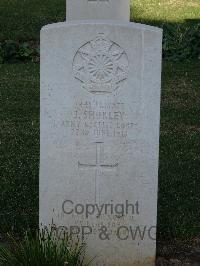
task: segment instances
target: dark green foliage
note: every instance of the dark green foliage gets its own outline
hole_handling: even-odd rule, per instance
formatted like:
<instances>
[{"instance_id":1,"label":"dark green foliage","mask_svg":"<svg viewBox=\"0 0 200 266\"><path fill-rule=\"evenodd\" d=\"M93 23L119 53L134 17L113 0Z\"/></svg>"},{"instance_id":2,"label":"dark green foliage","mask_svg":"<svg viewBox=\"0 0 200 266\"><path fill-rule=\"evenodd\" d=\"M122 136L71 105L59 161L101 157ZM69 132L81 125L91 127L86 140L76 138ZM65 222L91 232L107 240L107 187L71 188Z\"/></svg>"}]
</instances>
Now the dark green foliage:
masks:
<instances>
[{"instance_id":1,"label":"dark green foliage","mask_svg":"<svg viewBox=\"0 0 200 266\"><path fill-rule=\"evenodd\" d=\"M14 63L31 61L34 62L38 62L39 60L39 48L34 43L28 42L23 42L11 41L12 40L8 41L0 42L0 63Z\"/></svg>"},{"instance_id":2,"label":"dark green foliage","mask_svg":"<svg viewBox=\"0 0 200 266\"><path fill-rule=\"evenodd\" d=\"M53 231L50 232L44 231L34 234L30 232L26 233L24 238L21 242L17 242L11 237L11 247L0 246L0 266L66 266L87 266L91 263L85 263L86 248L85 244L81 243L76 238L76 242L70 237L65 234L62 239L58 239L55 235Z\"/></svg>"},{"instance_id":3,"label":"dark green foliage","mask_svg":"<svg viewBox=\"0 0 200 266\"><path fill-rule=\"evenodd\" d=\"M163 29L163 58L169 60L178 61L188 59L200 58L200 23L194 25L176 24L164 24L162 25Z\"/></svg>"},{"instance_id":4,"label":"dark green foliage","mask_svg":"<svg viewBox=\"0 0 200 266\"><path fill-rule=\"evenodd\" d=\"M166 23L161 25L163 29L163 58L167 60L174 61L182 61L186 59L190 60L200 58L200 23L188 25L182 24L174 24ZM6 41L1 43L0 44L0 63L14 63L31 61L34 62L39 62L39 48L38 44L29 42L22 42L22 43L14 41Z\"/></svg>"}]
</instances>

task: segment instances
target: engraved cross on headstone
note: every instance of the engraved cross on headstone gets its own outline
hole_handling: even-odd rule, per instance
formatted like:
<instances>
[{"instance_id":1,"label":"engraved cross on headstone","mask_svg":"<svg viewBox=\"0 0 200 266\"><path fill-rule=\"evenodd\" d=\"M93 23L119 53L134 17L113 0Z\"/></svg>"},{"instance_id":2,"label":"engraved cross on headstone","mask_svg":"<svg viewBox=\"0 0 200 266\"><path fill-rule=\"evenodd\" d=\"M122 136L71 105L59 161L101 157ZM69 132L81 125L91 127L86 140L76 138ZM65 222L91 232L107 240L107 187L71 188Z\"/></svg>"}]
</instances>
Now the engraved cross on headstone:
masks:
<instances>
[{"instance_id":1,"label":"engraved cross on headstone","mask_svg":"<svg viewBox=\"0 0 200 266\"><path fill-rule=\"evenodd\" d=\"M106 170L112 170L118 167L119 164L117 163L114 164L102 163L101 157L102 151L101 152L102 144L104 143L100 142L95 142L96 146L96 158L95 164L93 164L87 163L89 164L78 162L78 168L81 169L95 169L95 202L100 202L100 193L99 184L99 180L101 173L105 171Z\"/></svg>"},{"instance_id":2,"label":"engraved cross on headstone","mask_svg":"<svg viewBox=\"0 0 200 266\"><path fill-rule=\"evenodd\" d=\"M67 0L67 20L91 20L89 19L98 20L119 20L129 22L130 20L130 0Z\"/></svg>"}]
</instances>

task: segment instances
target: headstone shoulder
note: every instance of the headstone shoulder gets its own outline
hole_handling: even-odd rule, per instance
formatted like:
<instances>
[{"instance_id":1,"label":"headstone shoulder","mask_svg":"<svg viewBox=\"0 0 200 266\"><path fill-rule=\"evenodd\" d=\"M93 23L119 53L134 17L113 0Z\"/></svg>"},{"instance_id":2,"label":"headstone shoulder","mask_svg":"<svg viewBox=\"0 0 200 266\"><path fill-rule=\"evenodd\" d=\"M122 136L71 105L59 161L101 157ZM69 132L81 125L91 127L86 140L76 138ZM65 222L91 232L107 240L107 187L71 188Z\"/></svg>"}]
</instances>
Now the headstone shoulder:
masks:
<instances>
[{"instance_id":1,"label":"headstone shoulder","mask_svg":"<svg viewBox=\"0 0 200 266\"><path fill-rule=\"evenodd\" d=\"M72 20L70 21L63 22L48 24L46 25L41 28L41 32L48 30L61 28L65 28L79 25L79 26L84 25L96 25L94 24L101 25L114 25L116 26L136 29L144 31L155 32L157 32L161 34L163 33L163 29L161 28L149 25L132 22L127 23L127 22L120 21L116 20L111 21L111 20L102 20L97 21L93 20L80 20L82 21L76 20Z\"/></svg>"}]
</instances>

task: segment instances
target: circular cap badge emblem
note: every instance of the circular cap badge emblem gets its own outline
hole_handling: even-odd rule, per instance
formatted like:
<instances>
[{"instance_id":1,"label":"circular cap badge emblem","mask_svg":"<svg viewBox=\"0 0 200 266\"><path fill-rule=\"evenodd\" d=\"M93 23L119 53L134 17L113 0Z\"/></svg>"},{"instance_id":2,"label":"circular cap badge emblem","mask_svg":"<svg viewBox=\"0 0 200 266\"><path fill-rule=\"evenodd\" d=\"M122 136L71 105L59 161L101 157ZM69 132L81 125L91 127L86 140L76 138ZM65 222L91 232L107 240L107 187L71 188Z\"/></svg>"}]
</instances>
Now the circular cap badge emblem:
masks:
<instances>
[{"instance_id":1,"label":"circular cap badge emblem","mask_svg":"<svg viewBox=\"0 0 200 266\"><path fill-rule=\"evenodd\" d=\"M73 63L73 70L76 78L81 82L83 87L87 90L92 93L111 93L119 87L121 82L127 79L128 75L128 58L124 50L117 44L113 42L108 39L101 33L97 38L83 45L77 52L74 58Z\"/></svg>"}]
</instances>

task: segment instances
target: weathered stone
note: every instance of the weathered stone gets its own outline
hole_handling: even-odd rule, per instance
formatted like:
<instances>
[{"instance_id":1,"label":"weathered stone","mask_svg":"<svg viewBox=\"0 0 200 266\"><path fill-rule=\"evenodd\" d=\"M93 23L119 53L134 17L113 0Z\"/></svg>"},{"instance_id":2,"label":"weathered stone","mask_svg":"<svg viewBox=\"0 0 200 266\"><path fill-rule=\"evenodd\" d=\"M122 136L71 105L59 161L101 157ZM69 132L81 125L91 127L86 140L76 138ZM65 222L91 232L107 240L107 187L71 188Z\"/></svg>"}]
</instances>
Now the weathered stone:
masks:
<instances>
[{"instance_id":1,"label":"weathered stone","mask_svg":"<svg viewBox=\"0 0 200 266\"><path fill-rule=\"evenodd\" d=\"M40 170L40 223L45 227L55 223L58 234L62 229L85 238L89 257L97 256L94 265L155 265L156 240L155 242L157 207L158 166L159 138L160 96L162 31L158 28L132 23L100 21L73 21L45 26L41 32L41 137Z\"/></svg>"}]
</instances>

